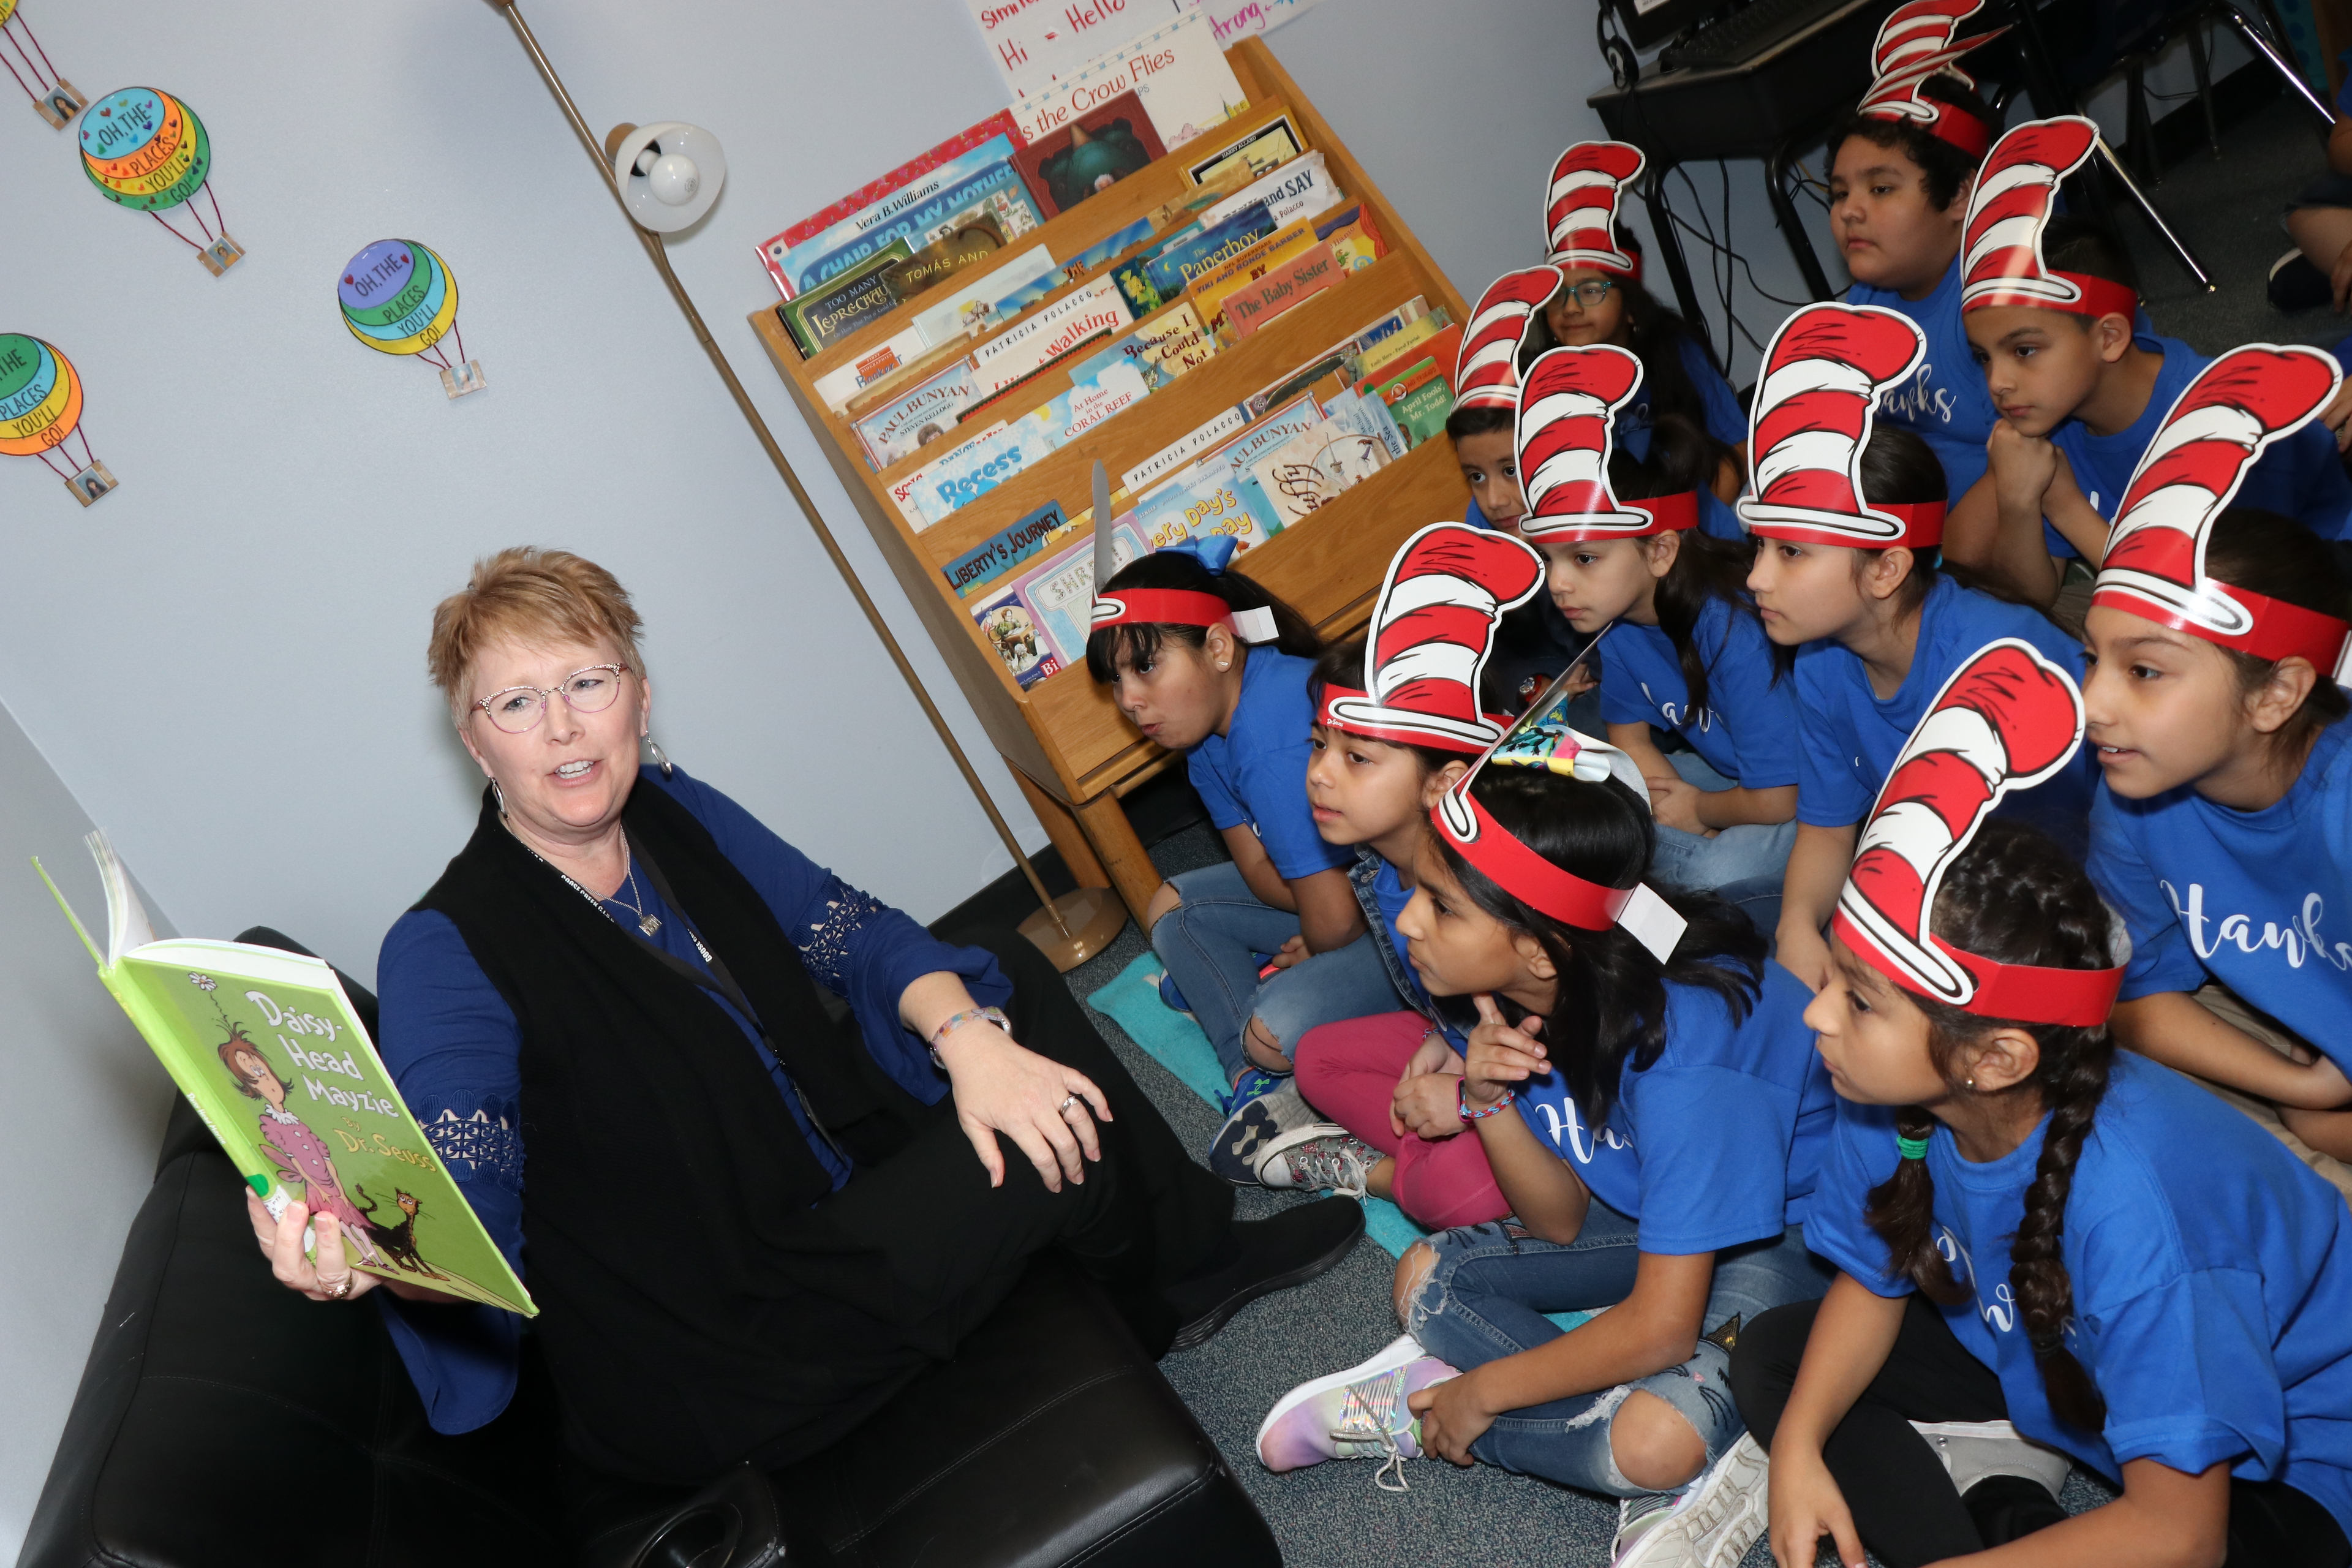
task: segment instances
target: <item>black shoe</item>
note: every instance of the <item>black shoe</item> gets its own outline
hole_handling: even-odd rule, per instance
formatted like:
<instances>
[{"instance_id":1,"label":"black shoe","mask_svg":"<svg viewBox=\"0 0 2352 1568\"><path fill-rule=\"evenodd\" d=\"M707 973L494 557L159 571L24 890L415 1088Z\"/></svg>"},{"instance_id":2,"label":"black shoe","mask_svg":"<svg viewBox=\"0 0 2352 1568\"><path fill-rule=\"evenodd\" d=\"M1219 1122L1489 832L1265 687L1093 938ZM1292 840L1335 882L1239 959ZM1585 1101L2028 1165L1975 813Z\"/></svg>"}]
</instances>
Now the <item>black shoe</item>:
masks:
<instances>
[{"instance_id":1,"label":"black shoe","mask_svg":"<svg viewBox=\"0 0 2352 1568\"><path fill-rule=\"evenodd\" d=\"M2297 249L2287 252L2271 268L2267 287L2268 301L2280 311L2296 312L2333 302L2333 281Z\"/></svg>"},{"instance_id":2,"label":"black shoe","mask_svg":"<svg viewBox=\"0 0 2352 1568\"><path fill-rule=\"evenodd\" d=\"M1988 1550L2006 1544L2065 1520L2068 1515L2056 1499L2037 1481L2018 1476L1996 1474L1979 1481L1963 1495L1962 1500Z\"/></svg>"},{"instance_id":3,"label":"black shoe","mask_svg":"<svg viewBox=\"0 0 2352 1568\"><path fill-rule=\"evenodd\" d=\"M1166 1289L1164 1295L1181 1321L1171 1348L1177 1350L1193 1349L1215 1335L1240 1308L1265 1295L1305 1283L1339 1263L1364 1234L1362 1205L1351 1198L1336 1196L1293 1206L1266 1220L1237 1222L1231 1226L1229 1242L1211 1263Z\"/></svg>"}]
</instances>

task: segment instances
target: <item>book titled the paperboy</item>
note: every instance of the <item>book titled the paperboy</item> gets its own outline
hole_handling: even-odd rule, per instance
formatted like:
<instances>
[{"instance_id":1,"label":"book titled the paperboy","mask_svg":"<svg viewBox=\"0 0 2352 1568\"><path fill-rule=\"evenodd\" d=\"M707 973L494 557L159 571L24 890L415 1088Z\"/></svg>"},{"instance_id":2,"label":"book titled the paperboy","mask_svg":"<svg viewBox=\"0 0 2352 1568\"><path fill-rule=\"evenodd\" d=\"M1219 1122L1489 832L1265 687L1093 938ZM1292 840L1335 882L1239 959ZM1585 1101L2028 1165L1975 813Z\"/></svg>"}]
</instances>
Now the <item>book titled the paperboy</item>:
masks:
<instances>
[{"instance_id":1,"label":"book titled the paperboy","mask_svg":"<svg viewBox=\"0 0 2352 1568\"><path fill-rule=\"evenodd\" d=\"M200 939L157 940L126 872L101 833L87 836L107 896L108 946L101 953L37 858L34 864L99 966L99 974L233 1163L275 1215L295 1201L339 1219L354 1267L367 1273L532 1317L539 1310L464 1199L437 1152L405 1106L331 968L320 959L259 946Z\"/></svg>"}]
</instances>

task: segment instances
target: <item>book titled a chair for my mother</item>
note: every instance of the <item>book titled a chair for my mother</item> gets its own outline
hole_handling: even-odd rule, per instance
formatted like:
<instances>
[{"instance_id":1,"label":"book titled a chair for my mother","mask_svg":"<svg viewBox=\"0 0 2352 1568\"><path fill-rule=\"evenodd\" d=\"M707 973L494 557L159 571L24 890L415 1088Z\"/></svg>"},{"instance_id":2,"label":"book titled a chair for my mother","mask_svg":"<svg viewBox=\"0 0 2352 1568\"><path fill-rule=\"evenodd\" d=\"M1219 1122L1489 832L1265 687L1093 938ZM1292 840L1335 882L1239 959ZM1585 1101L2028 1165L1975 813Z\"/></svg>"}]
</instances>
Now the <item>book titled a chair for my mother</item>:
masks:
<instances>
[{"instance_id":1,"label":"book titled a chair for my mother","mask_svg":"<svg viewBox=\"0 0 2352 1568\"><path fill-rule=\"evenodd\" d=\"M99 974L235 1165L275 1215L295 1201L336 1216L345 1231L347 1254L363 1272L534 1317L538 1309L464 1199L436 1151L404 1104L331 967L320 959L245 943L197 939L158 939L124 868L101 832L87 836L106 893L109 942L101 952L37 858L34 864L99 967ZM490 1139L495 1123L456 1122L459 1138ZM306 1248L315 1256L315 1226L306 1235Z\"/></svg>"}]
</instances>

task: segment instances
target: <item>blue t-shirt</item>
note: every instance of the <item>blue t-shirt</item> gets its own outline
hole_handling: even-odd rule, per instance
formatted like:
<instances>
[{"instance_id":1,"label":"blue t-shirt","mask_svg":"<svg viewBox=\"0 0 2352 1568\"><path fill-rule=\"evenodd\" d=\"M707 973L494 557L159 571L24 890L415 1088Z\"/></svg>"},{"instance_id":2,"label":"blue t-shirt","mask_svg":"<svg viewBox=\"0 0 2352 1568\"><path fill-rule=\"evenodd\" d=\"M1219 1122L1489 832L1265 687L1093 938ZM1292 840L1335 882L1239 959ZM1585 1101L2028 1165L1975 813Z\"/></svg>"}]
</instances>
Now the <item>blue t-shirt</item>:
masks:
<instances>
[{"instance_id":1,"label":"blue t-shirt","mask_svg":"<svg viewBox=\"0 0 2352 1568\"><path fill-rule=\"evenodd\" d=\"M1703 408L1703 423L1709 434L1727 446L1738 447L1748 440L1748 419L1728 383L1695 340L1686 335L1679 337L1677 359L1697 392ZM1643 386L1636 392L1636 399L1617 413L1614 434L1619 444L1638 459L1645 459L1653 417L1646 374Z\"/></svg>"},{"instance_id":2,"label":"blue t-shirt","mask_svg":"<svg viewBox=\"0 0 2352 1568\"><path fill-rule=\"evenodd\" d=\"M2146 407L2130 426L2109 437L2093 437L2079 419L2069 417L2052 432L2051 440L2065 457L2076 483L2097 513L2111 521L2133 472L2167 415L2186 387L2212 361L2179 341L2142 332L2134 340L2140 349L2163 354L2163 362ZM2345 538L2352 530L2352 479L2347 479L2331 431L2315 420L2268 449L2246 476L2231 504L2260 508L2293 518L2323 539ZM2063 559L2080 553L2044 520L2043 531L2050 554Z\"/></svg>"},{"instance_id":3,"label":"blue t-shirt","mask_svg":"<svg viewBox=\"0 0 2352 1568\"><path fill-rule=\"evenodd\" d=\"M521 1037L512 1012L446 914L412 909L392 925L379 957L381 1054L405 1100L488 1232L520 1276L524 1272ZM922 1102L936 1103L948 1090L924 1044L898 1019L898 998L916 978L942 970L959 974L982 1005L1003 1005L1012 988L986 950L947 946L907 916L843 882L768 829L739 804L678 768L670 778L647 766L636 786L663 789L710 832L719 849L757 889L796 948L813 981L847 1001L877 1064ZM471 1431L501 1413L514 1391L521 1319L494 1308L411 1307L386 1291L375 1296L436 1431ZM633 933L641 910L662 920L651 943L707 972L687 927L641 874L603 907ZM746 1018L715 994L773 1079L803 1138L836 1188L849 1177L848 1164L812 1126L787 1074Z\"/></svg>"},{"instance_id":4,"label":"blue t-shirt","mask_svg":"<svg viewBox=\"0 0 2352 1568\"><path fill-rule=\"evenodd\" d=\"M2047 1118L2007 1157L1976 1165L1960 1159L1948 1130L1935 1129L1927 1155L1937 1245L1972 1295L1939 1310L1967 1350L1998 1374L2011 1419L2022 1435L2062 1449L2119 1485L2123 1462L2149 1458L2190 1476L2223 1461L2248 1481L2284 1480L2352 1528L2352 1220L2340 1195L2254 1122L2170 1069L2118 1050L2107 1089L2079 1155L2064 1218L2061 1253L2072 1279L2074 1316L2064 1339L2107 1405L2105 1427L2095 1436L2060 1425L2052 1415L2009 1281L2011 1243L2040 1156ZM1891 1110L1842 1103L1805 1230L1808 1246L1884 1298L1911 1294L1908 1277L1889 1277L1887 1248L1863 1219L1869 1191L1891 1174L1898 1159Z\"/></svg>"},{"instance_id":5,"label":"blue t-shirt","mask_svg":"<svg viewBox=\"0 0 2352 1568\"><path fill-rule=\"evenodd\" d=\"M1927 338L1927 354L1909 380L1882 394L1877 416L1911 430L1927 441L1946 471L1948 499L1956 503L1984 473L1988 465L1987 444L1998 416L1962 327L1958 258L1958 255L1933 292L1918 301L1906 300L1897 292L1857 283L1849 288L1846 302L1884 307L1907 316L1921 328Z\"/></svg>"},{"instance_id":6,"label":"blue t-shirt","mask_svg":"<svg viewBox=\"0 0 2352 1568\"><path fill-rule=\"evenodd\" d=\"M1776 680L1771 645L1754 616L1711 596L1702 609L1692 633L1709 679L1708 707L1692 723L1687 688L1678 654L1663 628L1616 622L1605 635L1601 690L1602 717L1607 723L1650 723L1676 732L1716 770L1745 788L1764 789L1797 784L1800 723L1793 679Z\"/></svg>"},{"instance_id":7,"label":"blue t-shirt","mask_svg":"<svg viewBox=\"0 0 2352 1568\"><path fill-rule=\"evenodd\" d=\"M1324 841L1314 822L1305 784L1315 710L1308 689L1314 662L1266 646L1254 647L1246 654L1241 692L1227 735L1210 734L1188 752L1187 773L1216 829L1248 826L1260 841L1277 873L1289 881L1351 864L1353 849Z\"/></svg>"},{"instance_id":8,"label":"blue t-shirt","mask_svg":"<svg viewBox=\"0 0 2352 1568\"><path fill-rule=\"evenodd\" d=\"M1412 992L1411 999L1416 1009L1431 1019L1456 1052L1466 1052L1467 1033L1437 1012L1410 957L1408 939L1398 930L1397 921L1412 896L1412 889L1405 888L1394 865L1382 857L1375 857L1380 862L1371 884L1374 898L1385 925L1386 933Z\"/></svg>"},{"instance_id":9,"label":"blue t-shirt","mask_svg":"<svg viewBox=\"0 0 2352 1568\"><path fill-rule=\"evenodd\" d=\"M2192 992L2211 977L2347 1068L2352 1068L2352 1041L2344 1026L2352 1010L2352 726L2339 721L2322 731L2295 783L2280 801L2262 811L2243 812L2209 801L2187 784L2144 800L2126 799L2102 786L2093 807L2088 868L2103 894L2124 916L2134 949L2120 994L2126 1000L2162 992Z\"/></svg>"},{"instance_id":10,"label":"blue t-shirt","mask_svg":"<svg viewBox=\"0 0 2352 1568\"><path fill-rule=\"evenodd\" d=\"M1759 997L1736 1026L1724 999L1709 989L1667 982L1664 1049L1648 1068L1636 1071L1628 1057L1607 1120L1594 1137L1558 1069L1520 1086L1516 1107L1538 1137L1570 1163L1601 1203L1637 1221L1639 1250L1662 1256L1710 1252L1773 1236L1806 1220L1822 1148L1835 1115L1835 1097L1801 1016L1812 994L1790 971L1768 960Z\"/></svg>"},{"instance_id":11,"label":"blue t-shirt","mask_svg":"<svg viewBox=\"0 0 2352 1568\"><path fill-rule=\"evenodd\" d=\"M2000 637L2022 638L2079 683L2084 668L2081 645L2037 611L1990 596L1938 575L1923 606L1911 668L1893 698L1875 697L1860 657L1827 638L1801 647L1795 667L1796 701L1804 719L1797 820L1815 826L1845 826L1862 822L1920 717L1957 668L1980 647ZM2001 815L2029 818L2079 852L2095 779L2092 750L2085 746L2067 768L2034 788L2004 801Z\"/></svg>"}]
</instances>

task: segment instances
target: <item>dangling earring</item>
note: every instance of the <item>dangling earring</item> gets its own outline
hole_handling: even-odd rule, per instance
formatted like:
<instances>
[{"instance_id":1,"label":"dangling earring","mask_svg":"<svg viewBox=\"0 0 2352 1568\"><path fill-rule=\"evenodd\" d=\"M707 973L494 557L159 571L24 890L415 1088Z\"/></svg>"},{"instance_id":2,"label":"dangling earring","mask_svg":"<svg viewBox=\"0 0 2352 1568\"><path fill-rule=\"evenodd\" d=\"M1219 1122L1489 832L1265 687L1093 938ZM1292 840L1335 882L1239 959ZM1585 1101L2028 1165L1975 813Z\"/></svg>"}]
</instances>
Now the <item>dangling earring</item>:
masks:
<instances>
[{"instance_id":1,"label":"dangling earring","mask_svg":"<svg viewBox=\"0 0 2352 1568\"><path fill-rule=\"evenodd\" d=\"M489 784L499 814L502 818L507 816L502 789L494 776L489 779Z\"/></svg>"},{"instance_id":2,"label":"dangling earring","mask_svg":"<svg viewBox=\"0 0 2352 1568\"><path fill-rule=\"evenodd\" d=\"M652 739L649 733L646 736L646 743L653 760L665 778L673 777L674 768L658 743Z\"/></svg>"}]
</instances>

